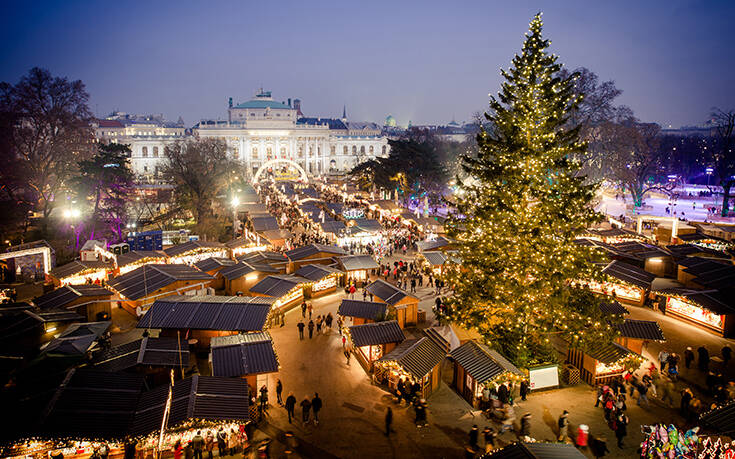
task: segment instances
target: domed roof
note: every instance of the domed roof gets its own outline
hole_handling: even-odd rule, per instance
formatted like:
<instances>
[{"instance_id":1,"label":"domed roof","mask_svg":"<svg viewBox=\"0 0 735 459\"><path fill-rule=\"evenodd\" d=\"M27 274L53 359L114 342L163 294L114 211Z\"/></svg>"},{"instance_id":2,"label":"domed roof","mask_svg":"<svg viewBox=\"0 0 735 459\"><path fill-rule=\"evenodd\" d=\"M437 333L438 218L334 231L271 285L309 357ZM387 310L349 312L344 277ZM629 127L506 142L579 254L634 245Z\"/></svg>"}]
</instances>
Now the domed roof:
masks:
<instances>
[{"instance_id":1,"label":"domed roof","mask_svg":"<svg viewBox=\"0 0 735 459\"><path fill-rule=\"evenodd\" d=\"M396 122L395 118L391 115L388 115L386 118L385 122L385 126L394 127L396 126Z\"/></svg>"}]
</instances>

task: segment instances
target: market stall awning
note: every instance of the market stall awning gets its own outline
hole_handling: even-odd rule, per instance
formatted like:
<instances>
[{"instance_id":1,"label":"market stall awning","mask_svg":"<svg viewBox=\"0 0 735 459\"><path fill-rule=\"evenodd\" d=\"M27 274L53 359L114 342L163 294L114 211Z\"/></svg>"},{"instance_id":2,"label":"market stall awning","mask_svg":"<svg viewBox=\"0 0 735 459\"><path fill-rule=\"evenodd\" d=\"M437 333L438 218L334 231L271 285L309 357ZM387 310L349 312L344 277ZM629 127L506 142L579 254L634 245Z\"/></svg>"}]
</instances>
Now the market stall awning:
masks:
<instances>
[{"instance_id":1,"label":"market stall awning","mask_svg":"<svg viewBox=\"0 0 735 459\"><path fill-rule=\"evenodd\" d=\"M242 334L211 338L211 359L213 376L232 377L237 377L245 375L259 374L275 372L279 371L279 362L270 335L266 332Z\"/></svg>"},{"instance_id":2,"label":"market stall awning","mask_svg":"<svg viewBox=\"0 0 735 459\"><path fill-rule=\"evenodd\" d=\"M104 261L84 261L76 260L53 269L48 273L56 279L64 279L88 271L95 271L110 270L114 268L112 262Z\"/></svg>"},{"instance_id":3,"label":"market stall awning","mask_svg":"<svg viewBox=\"0 0 735 459\"><path fill-rule=\"evenodd\" d=\"M162 251L131 251L117 256L117 267L121 268L128 265L140 262L147 259L151 260L151 262L162 263L168 256Z\"/></svg>"},{"instance_id":4,"label":"market stall awning","mask_svg":"<svg viewBox=\"0 0 735 459\"><path fill-rule=\"evenodd\" d=\"M446 356L445 350L440 347L427 337L423 337L419 339L408 339L404 341L388 353L382 356L378 361L385 363L392 362L398 365L407 373L416 379L421 379L432 371L434 367L442 362Z\"/></svg>"},{"instance_id":5,"label":"market stall awning","mask_svg":"<svg viewBox=\"0 0 735 459\"><path fill-rule=\"evenodd\" d=\"M473 341L468 341L450 353L450 356L470 374L479 384L483 384L505 373L512 373L518 375L524 374L518 368L496 351L490 348L484 344Z\"/></svg>"},{"instance_id":6,"label":"market stall awning","mask_svg":"<svg viewBox=\"0 0 735 459\"><path fill-rule=\"evenodd\" d=\"M45 310L63 308L74 301L83 297L112 296L112 292L103 287L92 284L82 284L84 285L64 286L34 299L32 303L40 309Z\"/></svg>"},{"instance_id":7,"label":"market stall awning","mask_svg":"<svg viewBox=\"0 0 735 459\"><path fill-rule=\"evenodd\" d=\"M574 445L565 443L542 443L516 443L508 445L501 449L493 451L488 457L492 459L582 459L587 457L577 449Z\"/></svg>"},{"instance_id":8,"label":"market stall awning","mask_svg":"<svg viewBox=\"0 0 735 459\"><path fill-rule=\"evenodd\" d=\"M144 298L159 289L178 281L194 281L204 282L213 280L215 278L208 274L186 265L180 264L151 264L142 266L134 270L119 276L113 278L108 281L109 286L121 295L130 300L138 300Z\"/></svg>"},{"instance_id":9,"label":"market stall awning","mask_svg":"<svg viewBox=\"0 0 735 459\"><path fill-rule=\"evenodd\" d=\"M275 298L263 297L229 296L195 296L181 295L167 297L156 301L138 322L137 328L210 330L243 332L248 331L262 331Z\"/></svg>"},{"instance_id":10,"label":"market stall awning","mask_svg":"<svg viewBox=\"0 0 735 459\"><path fill-rule=\"evenodd\" d=\"M284 267L288 262L288 260L284 254L280 252L266 251L258 251L258 252L247 254L237 257L238 262L244 262L255 265L256 264L265 264L276 267Z\"/></svg>"},{"instance_id":11,"label":"market stall awning","mask_svg":"<svg viewBox=\"0 0 735 459\"><path fill-rule=\"evenodd\" d=\"M294 276L299 276L314 282L318 281L330 275L335 274L342 274L342 271L325 265L309 264L303 266L294 272Z\"/></svg>"},{"instance_id":12,"label":"market stall awning","mask_svg":"<svg viewBox=\"0 0 735 459\"><path fill-rule=\"evenodd\" d=\"M342 300L337 313L343 316L360 318L372 320L376 320L385 317L388 304L384 303L356 300L348 299L346 298Z\"/></svg>"},{"instance_id":13,"label":"market stall awning","mask_svg":"<svg viewBox=\"0 0 735 459\"><path fill-rule=\"evenodd\" d=\"M404 340L405 336L397 321L389 321L357 325L348 328L353 344L358 347L391 343L398 343Z\"/></svg>"},{"instance_id":14,"label":"market stall awning","mask_svg":"<svg viewBox=\"0 0 735 459\"><path fill-rule=\"evenodd\" d=\"M261 217L253 217L249 220L251 221L253 230L257 232L276 230L281 229L276 218L272 216L263 216Z\"/></svg>"},{"instance_id":15,"label":"market stall awning","mask_svg":"<svg viewBox=\"0 0 735 459\"><path fill-rule=\"evenodd\" d=\"M319 224L324 233L329 233L337 235L346 228L346 225L341 221L332 220L328 220Z\"/></svg>"},{"instance_id":16,"label":"market stall awning","mask_svg":"<svg viewBox=\"0 0 735 459\"><path fill-rule=\"evenodd\" d=\"M219 271L219 274L229 281L242 277L253 272L260 273L279 273L280 270L269 265L265 264L254 264L243 262L239 262L239 263L228 266Z\"/></svg>"},{"instance_id":17,"label":"market stall awning","mask_svg":"<svg viewBox=\"0 0 735 459\"><path fill-rule=\"evenodd\" d=\"M650 289L652 283L656 276L640 268L618 260L614 260L607 265L602 271L604 273L617 279L644 289Z\"/></svg>"},{"instance_id":18,"label":"market stall awning","mask_svg":"<svg viewBox=\"0 0 735 459\"><path fill-rule=\"evenodd\" d=\"M201 271L206 272L216 269L234 265L236 262L228 258L212 257L197 262L194 266Z\"/></svg>"},{"instance_id":19,"label":"market stall awning","mask_svg":"<svg viewBox=\"0 0 735 459\"><path fill-rule=\"evenodd\" d=\"M145 337L140 339L105 350L96 354L90 364L94 369L113 372L122 371L139 366L148 366L172 368L181 367L188 368L190 355L189 346L185 340L179 340L173 337Z\"/></svg>"},{"instance_id":20,"label":"market stall awning","mask_svg":"<svg viewBox=\"0 0 735 459\"><path fill-rule=\"evenodd\" d=\"M265 239L270 243L277 241L290 239L293 235L289 230L283 229L275 229L273 230L258 231L258 235L259 235Z\"/></svg>"},{"instance_id":21,"label":"market stall awning","mask_svg":"<svg viewBox=\"0 0 735 459\"><path fill-rule=\"evenodd\" d=\"M619 324L616 328L620 331L622 337L652 341L665 341L665 338L661 329L658 323L654 321L639 320L631 319L625 319L623 323Z\"/></svg>"},{"instance_id":22,"label":"market stall awning","mask_svg":"<svg viewBox=\"0 0 735 459\"><path fill-rule=\"evenodd\" d=\"M421 254L431 266L439 266L443 265L449 259L444 253L437 251L428 251Z\"/></svg>"},{"instance_id":23,"label":"market stall awning","mask_svg":"<svg viewBox=\"0 0 735 459\"><path fill-rule=\"evenodd\" d=\"M390 305L395 305L407 297L413 298L418 302L418 298L399 288L381 279L378 279L366 287L367 291L383 301Z\"/></svg>"},{"instance_id":24,"label":"market stall awning","mask_svg":"<svg viewBox=\"0 0 735 459\"><path fill-rule=\"evenodd\" d=\"M442 237L438 237L433 240L423 241L419 241L416 243L420 252L432 251L440 248L449 246L451 242L446 238Z\"/></svg>"},{"instance_id":25,"label":"market stall awning","mask_svg":"<svg viewBox=\"0 0 735 459\"><path fill-rule=\"evenodd\" d=\"M586 351L588 355L598 361L608 365L612 364L633 353L619 344L613 342L600 346L596 346Z\"/></svg>"},{"instance_id":26,"label":"market stall awning","mask_svg":"<svg viewBox=\"0 0 735 459\"><path fill-rule=\"evenodd\" d=\"M234 249L242 247L246 247L255 244L256 240L249 237L239 237L239 238L231 240L225 243L226 248Z\"/></svg>"},{"instance_id":27,"label":"market stall awning","mask_svg":"<svg viewBox=\"0 0 735 459\"><path fill-rule=\"evenodd\" d=\"M357 228L363 232L372 233L379 232L384 229L380 222L378 220L370 219L356 219L352 220L354 227Z\"/></svg>"},{"instance_id":28,"label":"market stall awning","mask_svg":"<svg viewBox=\"0 0 735 459\"><path fill-rule=\"evenodd\" d=\"M706 429L714 431L716 433L726 435L732 437L735 432L735 401L732 400L725 404L702 414L699 419L700 422Z\"/></svg>"},{"instance_id":29,"label":"market stall awning","mask_svg":"<svg viewBox=\"0 0 735 459\"><path fill-rule=\"evenodd\" d=\"M286 252L285 255L290 261L298 261L314 255L322 253L332 255L346 255L347 253L342 249L334 245L314 244L310 244L305 246L299 247Z\"/></svg>"},{"instance_id":30,"label":"market stall awning","mask_svg":"<svg viewBox=\"0 0 735 459\"><path fill-rule=\"evenodd\" d=\"M197 241L189 241L181 244L177 244L164 250L164 253L169 257L177 257L193 251L211 251L224 250L226 247L222 244L218 242Z\"/></svg>"},{"instance_id":31,"label":"market stall awning","mask_svg":"<svg viewBox=\"0 0 735 459\"><path fill-rule=\"evenodd\" d=\"M600 311L604 314L616 314L623 315L631 312L617 301L613 301L607 302L607 301L599 304Z\"/></svg>"},{"instance_id":32,"label":"market stall awning","mask_svg":"<svg viewBox=\"0 0 735 459\"><path fill-rule=\"evenodd\" d=\"M250 292L278 298L285 295L298 285L309 282L310 281L304 278L286 274L282 274L280 275L269 275L250 288Z\"/></svg>"},{"instance_id":33,"label":"market stall awning","mask_svg":"<svg viewBox=\"0 0 735 459\"><path fill-rule=\"evenodd\" d=\"M70 325L59 335L42 347L41 352L47 354L82 355L91 349L97 340L108 330L112 323L108 321L76 323Z\"/></svg>"},{"instance_id":34,"label":"market stall awning","mask_svg":"<svg viewBox=\"0 0 735 459\"><path fill-rule=\"evenodd\" d=\"M364 270L375 269L379 267L378 264L372 256L368 255L350 255L336 258L340 265L347 271Z\"/></svg>"}]
</instances>

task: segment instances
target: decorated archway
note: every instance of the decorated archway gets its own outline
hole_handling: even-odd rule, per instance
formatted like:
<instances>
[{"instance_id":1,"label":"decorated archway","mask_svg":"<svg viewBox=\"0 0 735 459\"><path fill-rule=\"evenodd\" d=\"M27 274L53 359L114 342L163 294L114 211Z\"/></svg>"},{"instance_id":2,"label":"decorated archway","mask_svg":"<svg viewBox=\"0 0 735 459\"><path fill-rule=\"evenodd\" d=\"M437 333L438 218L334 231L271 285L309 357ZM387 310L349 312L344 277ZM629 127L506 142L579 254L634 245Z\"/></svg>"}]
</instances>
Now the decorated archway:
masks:
<instances>
[{"instance_id":1,"label":"decorated archway","mask_svg":"<svg viewBox=\"0 0 735 459\"><path fill-rule=\"evenodd\" d=\"M253 178L253 184L256 184L259 180L262 173L275 166L279 164L285 164L295 169L299 174L299 178L304 182L308 181L307 175L304 169L300 165L293 161L288 159L282 158L275 158L277 159L268 160L258 169Z\"/></svg>"}]
</instances>

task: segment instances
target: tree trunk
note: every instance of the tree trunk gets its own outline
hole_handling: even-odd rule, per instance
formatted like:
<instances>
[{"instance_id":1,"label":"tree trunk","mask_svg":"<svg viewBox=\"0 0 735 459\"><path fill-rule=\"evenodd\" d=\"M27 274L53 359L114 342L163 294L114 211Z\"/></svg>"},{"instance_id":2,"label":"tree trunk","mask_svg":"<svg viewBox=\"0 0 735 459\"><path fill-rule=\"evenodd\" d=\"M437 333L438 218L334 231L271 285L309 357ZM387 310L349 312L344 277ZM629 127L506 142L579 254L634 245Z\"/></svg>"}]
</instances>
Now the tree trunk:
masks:
<instances>
[{"instance_id":1,"label":"tree trunk","mask_svg":"<svg viewBox=\"0 0 735 459\"><path fill-rule=\"evenodd\" d=\"M722 206L721 217L728 217L729 207L730 190L734 182L730 180L723 184L723 195Z\"/></svg>"},{"instance_id":2,"label":"tree trunk","mask_svg":"<svg viewBox=\"0 0 735 459\"><path fill-rule=\"evenodd\" d=\"M643 192L643 187L636 184L637 185L628 185L628 190L630 191L633 202L635 207L641 207L642 205L644 193Z\"/></svg>"}]
</instances>

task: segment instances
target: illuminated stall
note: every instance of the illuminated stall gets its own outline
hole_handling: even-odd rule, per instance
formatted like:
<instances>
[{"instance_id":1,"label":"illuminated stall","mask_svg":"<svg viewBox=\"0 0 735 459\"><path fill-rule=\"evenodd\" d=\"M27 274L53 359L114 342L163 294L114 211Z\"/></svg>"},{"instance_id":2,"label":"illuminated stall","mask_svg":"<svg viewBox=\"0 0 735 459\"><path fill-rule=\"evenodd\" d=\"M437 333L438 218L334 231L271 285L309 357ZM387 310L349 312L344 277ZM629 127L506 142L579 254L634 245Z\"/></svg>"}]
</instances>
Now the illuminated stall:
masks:
<instances>
[{"instance_id":1,"label":"illuminated stall","mask_svg":"<svg viewBox=\"0 0 735 459\"><path fill-rule=\"evenodd\" d=\"M724 337L733 337L735 333L735 308L732 304L732 300L727 301L719 292L692 292L685 295L667 295L666 304L666 314L672 316Z\"/></svg>"},{"instance_id":2,"label":"illuminated stall","mask_svg":"<svg viewBox=\"0 0 735 459\"><path fill-rule=\"evenodd\" d=\"M429 251L419 254L419 258L426 264L433 275L437 276L442 274L444 270L445 263L448 261L449 257L442 252L438 251Z\"/></svg>"},{"instance_id":3,"label":"illuminated stall","mask_svg":"<svg viewBox=\"0 0 735 459\"><path fill-rule=\"evenodd\" d=\"M525 378L524 373L496 351L481 343L471 340L451 352L450 356L454 361L454 370L452 386L471 406L479 408L479 403L482 398L483 388L508 382L519 382Z\"/></svg>"},{"instance_id":4,"label":"illuminated stall","mask_svg":"<svg viewBox=\"0 0 735 459\"><path fill-rule=\"evenodd\" d=\"M201 271L213 276L216 279L209 285L216 290L220 290L224 288L224 278L220 273L222 269L237 264L234 260L227 258L211 257L197 262L194 266Z\"/></svg>"},{"instance_id":5,"label":"illuminated stall","mask_svg":"<svg viewBox=\"0 0 735 459\"><path fill-rule=\"evenodd\" d=\"M308 264L319 264L330 265L334 263L333 257L348 255L345 251L337 246L320 244L309 244L309 245L298 247L286 252L285 255L289 261L288 272L293 272L302 266Z\"/></svg>"},{"instance_id":6,"label":"illuminated stall","mask_svg":"<svg viewBox=\"0 0 735 459\"><path fill-rule=\"evenodd\" d=\"M265 240L256 235L251 235L249 231L245 230L248 234L242 237L230 241L224 244L230 251L230 258L236 258L242 255L260 251L270 250L270 245Z\"/></svg>"},{"instance_id":7,"label":"illuminated stall","mask_svg":"<svg viewBox=\"0 0 735 459\"><path fill-rule=\"evenodd\" d=\"M643 306L645 300L655 276L638 267L616 260L608 264L602 271L606 275L608 280L603 282L592 280L586 281L585 284L594 292L610 296L618 301L638 306Z\"/></svg>"},{"instance_id":8,"label":"illuminated stall","mask_svg":"<svg viewBox=\"0 0 735 459\"><path fill-rule=\"evenodd\" d=\"M602 384L608 384L615 378L622 375L627 370L637 370L644 361L644 358L639 355L634 353L617 343L609 343L609 344L598 346L585 352L580 349L576 348L570 346L567 353L567 360L573 365L580 370L580 375L583 380L592 386L596 386Z\"/></svg>"},{"instance_id":9,"label":"illuminated stall","mask_svg":"<svg viewBox=\"0 0 735 459\"><path fill-rule=\"evenodd\" d=\"M73 285L78 285L92 283L101 283L108 279L108 273L114 269L113 261L86 261L76 260L67 264L54 268L47 274L47 278L56 286Z\"/></svg>"},{"instance_id":10,"label":"illuminated stall","mask_svg":"<svg viewBox=\"0 0 735 459\"><path fill-rule=\"evenodd\" d=\"M230 295L236 295L247 294L251 288L268 275L281 273L280 270L264 263L252 263L241 261L238 263L224 268L218 273L223 277L225 294Z\"/></svg>"},{"instance_id":11,"label":"illuminated stall","mask_svg":"<svg viewBox=\"0 0 735 459\"><path fill-rule=\"evenodd\" d=\"M345 285L354 282L355 282L359 288L369 281L370 277L369 278L370 271L378 269L379 265L371 255L349 255L335 258L340 268L346 273L345 280Z\"/></svg>"},{"instance_id":12,"label":"illuminated stall","mask_svg":"<svg viewBox=\"0 0 735 459\"><path fill-rule=\"evenodd\" d=\"M32 303L42 311L57 310L73 310L86 317L88 321L97 321L110 320L111 314L111 302L112 292L100 286L94 285L67 285L34 299Z\"/></svg>"},{"instance_id":13,"label":"illuminated stall","mask_svg":"<svg viewBox=\"0 0 735 459\"><path fill-rule=\"evenodd\" d=\"M304 296L307 298L316 298L336 291L337 283L339 278L343 273L338 269L323 265L308 264L303 266L294 272L294 275L307 279L310 282L303 284L304 290Z\"/></svg>"},{"instance_id":14,"label":"illuminated stall","mask_svg":"<svg viewBox=\"0 0 735 459\"><path fill-rule=\"evenodd\" d=\"M345 298L342 300L337 313L342 316L351 318L353 325L358 325L368 323L373 323L386 318L388 305L384 303L356 300Z\"/></svg>"},{"instance_id":15,"label":"illuminated stall","mask_svg":"<svg viewBox=\"0 0 735 459\"><path fill-rule=\"evenodd\" d=\"M165 264L168 258L164 252L160 251L131 251L124 254L118 255L116 257L117 270L115 275L122 275L134 270L141 266L148 264Z\"/></svg>"},{"instance_id":16,"label":"illuminated stall","mask_svg":"<svg viewBox=\"0 0 735 459\"><path fill-rule=\"evenodd\" d=\"M212 338L211 343L210 363L213 376L234 377L245 379L250 387L259 388L267 384L267 378L268 374L279 372L280 364L271 337L267 331L255 333L239 334Z\"/></svg>"},{"instance_id":17,"label":"illuminated stall","mask_svg":"<svg viewBox=\"0 0 735 459\"><path fill-rule=\"evenodd\" d=\"M337 245L342 247L349 246L353 244L364 245L372 244L373 245L380 244L384 241L383 228L379 221L366 219L348 220L348 225L340 234L337 238Z\"/></svg>"},{"instance_id":18,"label":"illuminated stall","mask_svg":"<svg viewBox=\"0 0 735 459\"><path fill-rule=\"evenodd\" d=\"M164 250L164 252L169 258L169 263L176 264L185 264L192 265L205 259L213 257L225 258L229 258L229 249L223 244L216 242L208 242L195 240L175 245Z\"/></svg>"},{"instance_id":19,"label":"illuminated stall","mask_svg":"<svg viewBox=\"0 0 735 459\"><path fill-rule=\"evenodd\" d=\"M407 339L376 361L374 369L374 377L376 381L387 383L390 388L395 391L401 378L405 381L413 383L418 382L421 387L420 397L426 399L439 387L441 379L440 374L441 365L446 357L446 351L426 336L419 339Z\"/></svg>"},{"instance_id":20,"label":"illuminated stall","mask_svg":"<svg viewBox=\"0 0 735 459\"><path fill-rule=\"evenodd\" d=\"M400 343L405 340L405 335L396 321L386 321L384 322L371 323L347 327L346 332L357 359L367 372L372 372L374 362L390 352Z\"/></svg>"},{"instance_id":21,"label":"illuminated stall","mask_svg":"<svg viewBox=\"0 0 735 459\"><path fill-rule=\"evenodd\" d=\"M615 340L627 349L638 354L642 355L644 349L648 342L654 341L657 342L664 342L665 338L661 329L658 323L654 321L639 320L631 319L625 319L621 324L617 325L620 335Z\"/></svg>"},{"instance_id":22,"label":"illuminated stall","mask_svg":"<svg viewBox=\"0 0 735 459\"><path fill-rule=\"evenodd\" d=\"M391 313L395 312L395 316L401 328L418 324L418 308L419 298L414 296L403 290L381 279L377 279L365 288L371 294L374 301L387 303L390 307Z\"/></svg>"},{"instance_id":23,"label":"illuminated stall","mask_svg":"<svg viewBox=\"0 0 735 459\"><path fill-rule=\"evenodd\" d=\"M276 298L271 308L286 311L300 304L304 298L304 293L303 285L309 283L309 280L297 276L285 274L269 275L253 286L249 289L249 293L254 296L264 296Z\"/></svg>"}]
</instances>

